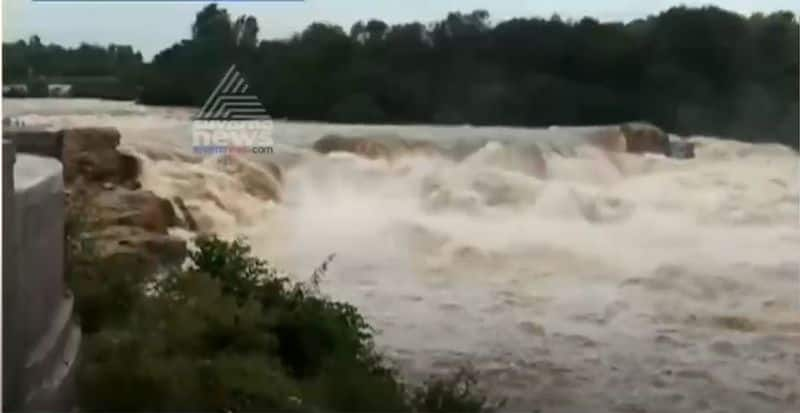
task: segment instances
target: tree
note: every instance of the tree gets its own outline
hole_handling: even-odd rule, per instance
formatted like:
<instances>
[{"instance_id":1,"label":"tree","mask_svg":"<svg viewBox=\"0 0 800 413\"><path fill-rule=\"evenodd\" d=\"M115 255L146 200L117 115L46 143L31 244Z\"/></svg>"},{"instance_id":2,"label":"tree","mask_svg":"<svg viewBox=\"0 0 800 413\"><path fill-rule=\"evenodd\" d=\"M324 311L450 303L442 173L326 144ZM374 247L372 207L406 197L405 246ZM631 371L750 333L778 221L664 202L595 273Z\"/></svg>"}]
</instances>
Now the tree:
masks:
<instances>
[{"instance_id":1,"label":"tree","mask_svg":"<svg viewBox=\"0 0 800 413\"><path fill-rule=\"evenodd\" d=\"M725 135L741 139L762 139L798 146L797 120L800 25L791 11L745 16L716 7L674 7L659 14L625 23L605 23L589 17L572 22L555 15L549 18L515 18L492 25L488 11L453 12L433 23L412 22L390 25L376 18L357 22L347 31L336 25L316 21L289 39L258 42L258 21L252 16L231 17L226 10L212 3L198 11L189 37L161 51L145 71L140 57L129 48L86 45L71 50L44 44L37 38L4 45L3 80L25 80L28 74L115 74L142 85L141 101L153 104L200 105L230 64L237 64L273 116L328 121L369 122L447 122L533 126L557 124L589 124L647 120L673 132Z\"/></svg>"},{"instance_id":2,"label":"tree","mask_svg":"<svg viewBox=\"0 0 800 413\"><path fill-rule=\"evenodd\" d=\"M257 21L253 16L241 16L235 21L233 29L235 38L236 46L240 48L254 49L257 45L257 37L259 29Z\"/></svg>"}]
</instances>

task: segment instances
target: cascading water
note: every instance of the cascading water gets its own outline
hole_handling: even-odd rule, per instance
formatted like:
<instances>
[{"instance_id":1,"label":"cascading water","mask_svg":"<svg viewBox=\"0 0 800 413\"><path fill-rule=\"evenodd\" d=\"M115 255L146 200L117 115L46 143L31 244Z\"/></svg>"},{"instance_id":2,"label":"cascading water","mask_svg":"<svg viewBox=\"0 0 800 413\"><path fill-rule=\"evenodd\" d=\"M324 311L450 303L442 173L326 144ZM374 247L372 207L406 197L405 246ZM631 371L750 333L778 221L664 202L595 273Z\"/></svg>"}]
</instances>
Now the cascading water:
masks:
<instances>
[{"instance_id":1,"label":"cascading water","mask_svg":"<svg viewBox=\"0 0 800 413\"><path fill-rule=\"evenodd\" d=\"M548 412L792 411L800 407L800 243L797 152L781 146L696 137L696 159L680 160L648 155L612 154L573 142L574 130L413 126L367 126L280 122L275 125L276 153L230 162L190 154L190 109L167 109L92 100L6 100L3 111L28 123L53 126L115 126L123 133L123 147L143 160L142 185L164 197L182 196L203 229L224 235L247 237L257 254L304 278L332 252L337 255L322 285L324 293L357 305L380 331L377 342L412 378L471 361L492 393L509 398L510 410L538 407ZM445 156L423 155L373 160L346 153L316 154L310 144L327 133L358 136L391 135L430 142L445 149ZM545 160L546 178L531 169L533 153ZM263 160L282 166L282 183L276 182ZM281 202L268 200L277 187Z\"/></svg>"}]
</instances>

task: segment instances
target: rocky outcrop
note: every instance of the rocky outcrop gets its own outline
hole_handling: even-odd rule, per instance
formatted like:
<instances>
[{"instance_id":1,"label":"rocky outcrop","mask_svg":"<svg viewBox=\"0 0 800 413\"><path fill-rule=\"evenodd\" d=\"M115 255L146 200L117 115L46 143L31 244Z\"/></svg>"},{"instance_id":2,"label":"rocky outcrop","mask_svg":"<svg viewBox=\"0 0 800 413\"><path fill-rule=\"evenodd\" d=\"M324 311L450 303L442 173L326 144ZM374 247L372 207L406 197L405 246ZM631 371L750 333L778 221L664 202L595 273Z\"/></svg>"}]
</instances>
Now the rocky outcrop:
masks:
<instances>
[{"instance_id":1,"label":"rocky outcrop","mask_svg":"<svg viewBox=\"0 0 800 413\"><path fill-rule=\"evenodd\" d=\"M184 201L181 197L175 196L177 197L173 197L173 202L181 214L182 226L183 226L191 231L197 231L199 227L196 220Z\"/></svg>"},{"instance_id":2,"label":"rocky outcrop","mask_svg":"<svg viewBox=\"0 0 800 413\"><path fill-rule=\"evenodd\" d=\"M327 135L317 140L313 145L313 149L319 153L326 154L333 152L347 152L357 154L372 159L383 157L388 157L388 151L383 145L371 144L368 139L360 138L352 138L335 135Z\"/></svg>"},{"instance_id":3,"label":"rocky outcrop","mask_svg":"<svg viewBox=\"0 0 800 413\"><path fill-rule=\"evenodd\" d=\"M61 131L63 142L63 150L62 159L64 166L64 175L65 183L69 185L78 180L82 180L83 184L94 185L101 185L106 182L110 182L135 189L138 185L137 179L140 172L140 165L138 159L131 155L119 151L120 135L118 130L114 128L75 128Z\"/></svg>"},{"instance_id":4,"label":"rocky outcrop","mask_svg":"<svg viewBox=\"0 0 800 413\"><path fill-rule=\"evenodd\" d=\"M615 153L627 152L632 153L652 153L665 155L677 159L687 159L694 158L695 144L683 138L671 137L658 127L645 123L628 123L615 127L603 128L592 132L588 135L589 143L608 152Z\"/></svg>"},{"instance_id":5,"label":"rocky outcrop","mask_svg":"<svg viewBox=\"0 0 800 413\"><path fill-rule=\"evenodd\" d=\"M437 154L441 151L436 146L428 142L403 139L398 137L346 137L338 135L326 135L315 142L313 146L314 150L320 153L325 154L333 152L347 152L355 154L371 159L382 159L391 160L399 157L413 155L432 155Z\"/></svg>"},{"instance_id":6,"label":"rocky outcrop","mask_svg":"<svg viewBox=\"0 0 800 413\"><path fill-rule=\"evenodd\" d=\"M136 157L119 151L120 132L113 128L76 128L59 131L63 141L62 161L64 166L64 179L67 186L67 202L68 216L79 223L81 237L92 242L94 251L100 259L123 260L127 268L142 273L152 272L162 265L180 262L186 253L185 241L168 235L168 229L182 224L186 225L186 220L179 220L170 200L159 197L150 191L140 189L139 179L140 165Z\"/></svg>"},{"instance_id":7,"label":"rocky outcrop","mask_svg":"<svg viewBox=\"0 0 800 413\"><path fill-rule=\"evenodd\" d=\"M690 159L695 157L695 145L694 143L682 138L678 138L670 141L670 149L669 156L673 158L682 159Z\"/></svg>"},{"instance_id":8,"label":"rocky outcrop","mask_svg":"<svg viewBox=\"0 0 800 413\"><path fill-rule=\"evenodd\" d=\"M113 260L117 263L122 264L131 271L141 274L151 272L165 264L179 264L186 255L186 246L183 240L164 234L157 234L137 226L111 225L90 233L89 238L95 245L94 252L100 257L107 260Z\"/></svg>"},{"instance_id":9,"label":"rocky outcrop","mask_svg":"<svg viewBox=\"0 0 800 413\"><path fill-rule=\"evenodd\" d=\"M159 197L150 191L140 190L132 190L119 187L110 190L102 191L91 200L97 214L94 218L103 226L112 225L120 225L137 227L153 233L166 234L168 228L177 224L176 216L171 203L167 200Z\"/></svg>"},{"instance_id":10,"label":"rocky outcrop","mask_svg":"<svg viewBox=\"0 0 800 413\"><path fill-rule=\"evenodd\" d=\"M260 164L253 161L238 157L226 155L218 158L217 161L225 172L237 178L242 184L242 189L251 195L261 199L275 201L280 201L282 196L281 189L282 174L278 166L268 161L263 161L264 163Z\"/></svg>"},{"instance_id":11,"label":"rocky outcrop","mask_svg":"<svg viewBox=\"0 0 800 413\"><path fill-rule=\"evenodd\" d=\"M665 155L669 154L670 147L669 138L667 134L659 128L647 123L635 122L621 125L620 129L625 139L625 143L626 151L630 153L653 153Z\"/></svg>"}]
</instances>

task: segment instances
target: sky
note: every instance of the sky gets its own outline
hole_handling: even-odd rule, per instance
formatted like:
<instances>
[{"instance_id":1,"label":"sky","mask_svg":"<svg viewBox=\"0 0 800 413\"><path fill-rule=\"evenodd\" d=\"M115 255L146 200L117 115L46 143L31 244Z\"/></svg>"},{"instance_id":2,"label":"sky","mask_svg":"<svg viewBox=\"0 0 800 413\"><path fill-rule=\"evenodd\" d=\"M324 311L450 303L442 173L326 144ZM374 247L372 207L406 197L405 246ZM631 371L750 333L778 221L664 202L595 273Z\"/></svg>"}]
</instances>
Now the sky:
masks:
<instances>
[{"instance_id":1,"label":"sky","mask_svg":"<svg viewBox=\"0 0 800 413\"><path fill-rule=\"evenodd\" d=\"M254 15L258 19L261 38L286 38L316 21L335 23L347 29L356 21L377 18L390 24L417 21L427 23L442 19L451 11L468 12L477 9L487 9L494 24L513 17L548 17L556 13L565 18L579 19L585 16L590 16L602 21L627 21L659 12L676 5L700 6L710 4L745 14L789 9L800 16L800 0L719 0L715 1L677 0L560 0L556 1L522 0L279 0L266 1L239 0L218 3L234 17L244 14ZM111 43L131 45L149 59L159 51L190 35L190 27L196 13L209 1L129 1L2 0L3 41L26 39L35 34L45 43L54 43L73 47L83 42L105 45Z\"/></svg>"}]
</instances>

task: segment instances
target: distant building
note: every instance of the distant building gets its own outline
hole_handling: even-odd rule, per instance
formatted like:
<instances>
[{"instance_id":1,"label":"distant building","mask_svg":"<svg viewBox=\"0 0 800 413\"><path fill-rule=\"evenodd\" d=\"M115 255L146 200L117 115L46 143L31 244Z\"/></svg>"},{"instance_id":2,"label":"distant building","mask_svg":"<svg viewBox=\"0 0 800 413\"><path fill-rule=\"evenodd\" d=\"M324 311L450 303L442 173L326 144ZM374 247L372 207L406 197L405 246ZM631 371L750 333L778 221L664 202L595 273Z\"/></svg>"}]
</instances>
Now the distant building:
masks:
<instances>
[{"instance_id":1,"label":"distant building","mask_svg":"<svg viewBox=\"0 0 800 413\"><path fill-rule=\"evenodd\" d=\"M2 87L2 95L5 97L23 97L29 95L29 90L27 84L9 84Z\"/></svg>"},{"instance_id":2,"label":"distant building","mask_svg":"<svg viewBox=\"0 0 800 413\"><path fill-rule=\"evenodd\" d=\"M134 100L138 94L136 88L131 85L123 83L120 79L114 76L54 76L46 78L49 85L70 85L69 96L76 97L88 97L109 99Z\"/></svg>"},{"instance_id":3,"label":"distant building","mask_svg":"<svg viewBox=\"0 0 800 413\"><path fill-rule=\"evenodd\" d=\"M127 100L134 100L138 95L139 91L136 85L122 82L119 78L112 76L41 76L37 77L31 77L27 84L23 83L3 85L3 97L76 97Z\"/></svg>"},{"instance_id":4,"label":"distant building","mask_svg":"<svg viewBox=\"0 0 800 413\"><path fill-rule=\"evenodd\" d=\"M72 85L68 84L48 84L48 97L67 97L71 95L72 89Z\"/></svg>"},{"instance_id":5,"label":"distant building","mask_svg":"<svg viewBox=\"0 0 800 413\"><path fill-rule=\"evenodd\" d=\"M2 125L4 128L9 127L25 127L25 123L23 120L15 118L7 117L3 117L2 121Z\"/></svg>"}]
</instances>

